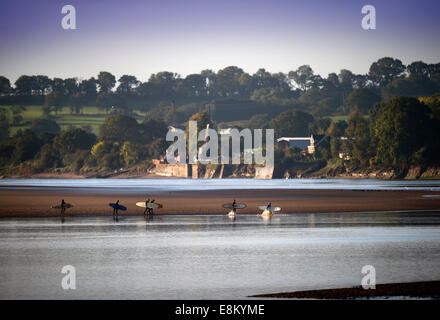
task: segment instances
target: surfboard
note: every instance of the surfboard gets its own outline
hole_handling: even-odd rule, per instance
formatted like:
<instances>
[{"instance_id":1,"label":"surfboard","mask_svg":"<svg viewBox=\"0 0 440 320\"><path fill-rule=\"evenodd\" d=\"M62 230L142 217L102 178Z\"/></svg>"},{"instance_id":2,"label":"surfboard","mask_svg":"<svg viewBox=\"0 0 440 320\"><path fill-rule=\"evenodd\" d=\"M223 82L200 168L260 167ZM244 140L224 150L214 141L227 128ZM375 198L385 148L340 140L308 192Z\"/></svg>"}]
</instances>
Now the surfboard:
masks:
<instances>
[{"instance_id":1,"label":"surfboard","mask_svg":"<svg viewBox=\"0 0 440 320\"><path fill-rule=\"evenodd\" d=\"M120 204L117 205L116 203L109 203L109 206L114 208L118 207L118 209L124 211L128 209L124 206Z\"/></svg>"},{"instance_id":2,"label":"surfboard","mask_svg":"<svg viewBox=\"0 0 440 320\"><path fill-rule=\"evenodd\" d=\"M154 209L157 208L163 208L163 205L159 203L148 203L147 207L150 208ZM144 202L137 202L136 205L137 206L145 208L146 207L146 203Z\"/></svg>"},{"instance_id":3,"label":"surfboard","mask_svg":"<svg viewBox=\"0 0 440 320\"><path fill-rule=\"evenodd\" d=\"M75 206L72 204L66 203L65 206L66 210L67 208L71 208ZM50 207L56 209L61 209L61 205L55 205L53 206Z\"/></svg>"},{"instance_id":4,"label":"surfboard","mask_svg":"<svg viewBox=\"0 0 440 320\"><path fill-rule=\"evenodd\" d=\"M241 209L246 208L246 204L240 204L236 203L235 206L236 209ZM223 204L223 208L234 208L233 204Z\"/></svg>"},{"instance_id":5,"label":"surfboard","mask_svg":"<svg viewBox=\"0 0 440 320\"><path fill-rule=\"evenodd\" d=\"M275 207L271 206L267 208L267 206L258 206L259 209L264 210L268 209L269 210L275 212L279 211L282 209L279 207Z\"/></svg>"}]
</instances>

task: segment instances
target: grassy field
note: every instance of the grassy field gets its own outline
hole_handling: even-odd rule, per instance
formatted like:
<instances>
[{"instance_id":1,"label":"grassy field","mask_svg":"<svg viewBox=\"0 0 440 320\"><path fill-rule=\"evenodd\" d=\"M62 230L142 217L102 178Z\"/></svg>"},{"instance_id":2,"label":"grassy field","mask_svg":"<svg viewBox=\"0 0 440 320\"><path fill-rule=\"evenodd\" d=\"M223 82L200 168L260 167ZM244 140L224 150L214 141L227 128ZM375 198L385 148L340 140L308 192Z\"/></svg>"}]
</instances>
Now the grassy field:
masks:
<instances>
[{"instance_id":1,"label":"grassy field","mask_svg":"<svg viewBox=\"0 0 440 320\"><path fill-rule=\"evenodd\" d=\"M91 130L96 136L99 132L99 127L104 121L106 117L105 111L97 108L96 106L88 106L84 107L81 114L71 114L70 107L64 106L57 114L52 113L53 118L63 130L69 129L71 127L80 127ZM10 135L14 135L19 130L29 128L32 121L42 117L43 115L43 106L35 105L31 106L26 106L26 110L22 113L23 121L21 125L11 125L10 130ZM227 128L237 126L246 127L248 121L244 120L239 121L225 122L220 123L221 127ZM342 120L347 121L348 117L349 116L340 115L336 116L330 116L331 120L335 122ZM136 115L136 119L140 122L144 119L145 114L139 111L135 111ZM1 109L10 110L10 106L0 106ZM9 111L9 116L12 120L12 112Z\"/></svg>"},{"instance_id":2,"label":"grassy field","mask_svg":"<svg viewBox=\"0 0 440 320\"><path fill-rule=\"evenodd\" d=\"M332 116L328 117L334 122L337 122L341 120L348 121L349 116L347 115L339 115L337 116ZM367 119L370 117L367 115L362 116L366 119Z\"/></svg>"},{"instance_id":3,"label":"grassy field","mask_svg":"<svg viewBox=\"0 0 440 320\"><path fill-rule=\"evenodd\" d=\"M333 122L337 122L342 120L346 121L348 120L348 116L331 116L329 117Z\"/></svg>"},{"instance_id":4,"label":"grassy field","mask_svg":"<svg viewBox=\"0 0 440 320\"><path fill-rule=\"evenodd\" d=\"M68 129L71 127L77 127L90 128L94 134L98 134L99 130L99 126L103 123L106 117L105 111L101 110L94 106L90 106L84 107L81 114L71 114L70 108L66 106L56 114L54 113L51 114L62 130ZM10 130L10 135L14 135L17 131L21 129L23 130L30 127L29 123L43 116L43 106L33 105L35 106L26 106L26 110L22 113L23 119L23 124L19 125L11 125ZM139 111L135 111L137 120L142 121L145 115ZM9 106L3 106L2 109L9 110ZM12 112L9 112L9 117L12 118Z\"/></svg>"}]
</instances>

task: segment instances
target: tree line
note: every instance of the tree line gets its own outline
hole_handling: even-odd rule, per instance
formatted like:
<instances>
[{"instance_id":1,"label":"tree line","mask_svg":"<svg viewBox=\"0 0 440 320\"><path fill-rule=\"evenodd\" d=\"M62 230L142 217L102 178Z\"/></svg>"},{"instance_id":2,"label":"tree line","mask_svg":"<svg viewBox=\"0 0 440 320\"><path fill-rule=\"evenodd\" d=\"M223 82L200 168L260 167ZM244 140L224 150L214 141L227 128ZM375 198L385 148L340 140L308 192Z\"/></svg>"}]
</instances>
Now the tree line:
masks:
<instances>
[{"instance_id":1,"label":"tree line","mask_svg":"<svg viewBox=\"0 0 440 320\"><path fill-rule=\"evenodd\" d=\"M12 137L0 143L0 171L4 174L28 174L56 170L71 172L86 173L90 171L114 170L121 168L128 168L141 164L145 170L151 165L150 159L162 157L166 149L165 138L167 126L163 121L153 120L146 120L141 123L129 116L119 114L108 116L100 127L98 136L81 128L72 127L66 130L61 130L56 121L44 118L38 119L33 122L30 128L16 132Z\"/></svg>"},{"instance_id":2,"label":"tree line","mask_svg":"<svg viewBox=\"0 0 440 320\"><path fill-rule=\"evenodd\" d=\"M318 161L324 165L339 163L339 168L359 169L391 166L393 167L425 166L440 165L440 141L437 137L440 126L440 94L420 98L408 97L396 97L376 103L366 118L356 107L350 114L347 120L332 121L329 117L315 117L309 113L300 110L290 109L272 118L265 114L255 115L242 125L249 128L274 128L276 138L287 136L307 136L311 134L325 136L313 155L308 155L298 148L283 149L276 147L275 159L277 167L292 171L298 163L310 163ZM146 118L141 124L135 118L125 115L118 114L107 116L97 136L81 128L72 128L62 131L55 120L44 118L34 120L30 128L16 132L12 137L3 139L0 143L0 170L2 174L22 174L57 170L84 173L95 171L141 168L146 171L151 165L151 160L163 158L169 143L164 140L169 126L162 120ZM197 120L199 130L204 129L208 123L211 128L218 128L218 124L210 119L207 111L203 110L192 115L188 120Z\"/></svg>"},{"instance_id":3,"label":"tree line","mask_svg":"<svg viewBox=\"0 0 440 320\"><path fill-rule=\"evenodd\" d=\"M383 168L396 168L404 172L412 166L418 166L422 168L440 165L440 143L438 136L440 125L440 93L432 96L416 98L412 97L396 97L376 103L366 118L356 107L350 114L347 120L332 121L328 118L322 118L316 119L308 113L296 110L291 110L284 112L269 122L266 126L275 128L276 137L286 136L293 133L293 136L302 136L312 133L325 135L324 139L312 157L306 155L299 149L277 149L275 158L278 166L289 172L300 162L315 160L321 161L321 167L325 166L332 167L340 173L348 171Z\"/></svg>"},{"instance_id":4,"label":"tree line","mask_svg":"<svg viewBox=\"0 0 440 320\"><path fill-rule=\"evenodd\" d=\"M318 76L308 64L286 73L271 73L262 68L253 74L247 73L237 66L229 66L218 71L204 70L199 73L191 74L183 78L177 73L165 71L151 75L148 81L142 82L132 75L122 75L118 80L113 74L104 71L89 79L67 78L50 78L43 75L21 75L12 86L6 77L0 76L0 105L45 105L48 112L58 111L63 105L70 105L72 112L79 113L85 105L95 105L107 111L113 107L128 115L134 109L166 113L171 113L171 107L191 108L191 104L213 103L220 101L249 101L261 106L277 106L301 109L318 116L351 112L356 106L364 115L378 101L396 96L428 96L438 92L440 85L440 63L433 64L417 61L405 66L399 59L384 57L371 64L367 74L355 74L345 68L338 73L331 73L326 77ZM189 115L183 111L185 120ZM249 117L254 114L248 112Z\"/></svg>"}]
</instances>

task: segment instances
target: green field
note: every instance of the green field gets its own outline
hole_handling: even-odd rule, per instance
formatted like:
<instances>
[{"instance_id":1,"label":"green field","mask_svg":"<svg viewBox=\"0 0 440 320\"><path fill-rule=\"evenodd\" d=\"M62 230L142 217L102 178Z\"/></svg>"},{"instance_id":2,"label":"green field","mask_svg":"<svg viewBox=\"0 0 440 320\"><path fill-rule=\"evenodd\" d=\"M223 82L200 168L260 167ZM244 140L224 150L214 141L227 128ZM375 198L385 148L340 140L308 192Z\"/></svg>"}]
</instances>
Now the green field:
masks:
<instances>
[{"instance_id":1,"label":"green field","mask_svg":"<svg viewBox=\"0 0 440 320\"><path fill-rule=\"evenodd\" d=\"M71 114L70 107L64 106L57 114L51 113L53 118L61 128L63 130L68 129L71 127L89 127L93 133L97 135L99 131L99 127L104 121L107 116L104 111L94 106L90 106L84 107L81 114ZM33 105L35 106L26 106L26 110L21 114L23 117L23 122L19 125L11 125L10 130L10 136L14 135L17 131L21 129L23 130L30 127L29 123L43 116L43 106ZM137 120L142 121L145 115L139 111L135 111ZM9 110L9 106L3 106L2 109ZM9 117L12 118L12 112L9 112Z\"/></svg>"},{"instance_id":2,"label":"green field","mask_svg":"<svg viewBox=\"0 0 440 320\"><path fill-rule=\"evenodd\" d=\"M332 116L328 117L334 122L337 122L341 120L348 121L349 116L347 115L339 115L337 116ZM370 117L367 115L362 116L366 119L367 119Z\"/></svg>"}]
</instances>

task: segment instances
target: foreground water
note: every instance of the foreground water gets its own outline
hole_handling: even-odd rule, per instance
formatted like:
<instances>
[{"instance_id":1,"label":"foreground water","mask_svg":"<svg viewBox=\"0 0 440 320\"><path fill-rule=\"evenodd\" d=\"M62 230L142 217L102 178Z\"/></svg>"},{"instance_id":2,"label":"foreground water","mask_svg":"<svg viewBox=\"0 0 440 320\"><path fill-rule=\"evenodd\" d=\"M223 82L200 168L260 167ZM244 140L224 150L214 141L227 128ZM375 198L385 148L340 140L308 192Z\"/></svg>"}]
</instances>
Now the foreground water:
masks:
<instances>
[{"instance_id":1,"label":"foreground water","mask_svg":"<svg viewBox=\"0 0 440 320\"><path fill-rule=\"evenodd\" d=\"M14 298L65 299L75 298L202 299L241 299L254 294L287 291L355 286L360 285L362 265L373 265L376 269L378 283L440 280L440 214L432 212L402 213L378 213L301 214L279 215L265 221L260 216L238 216L235 221L223 216L165 216L146 221L141 217L124 217L117 223L106 217L68 217L64 223L55 218L6 218L0 220L0 299ZM64 265L73 265L76 269L76 290L62 290L61 283L63 276L61 270Z\"/></svg>"},{"instance_id":2,"label":"foreground water","mask_svg":"<svg viewBox=\"0 0 440 320\"><path fill-rule=\"evenodd\" d=\"M317 190L322 189L345 190L417 190L440 191L440 180L392 180L366 179L276 179L268 180L246 179L0 179L0 189L24 189L37 187L56 188L111 188L124 189L128 191L131 189L148 192L155 191L175 191L184 190L188 191L209 190L230 190L253 189L312 189Z\"/></svg>"}]
</instances>

